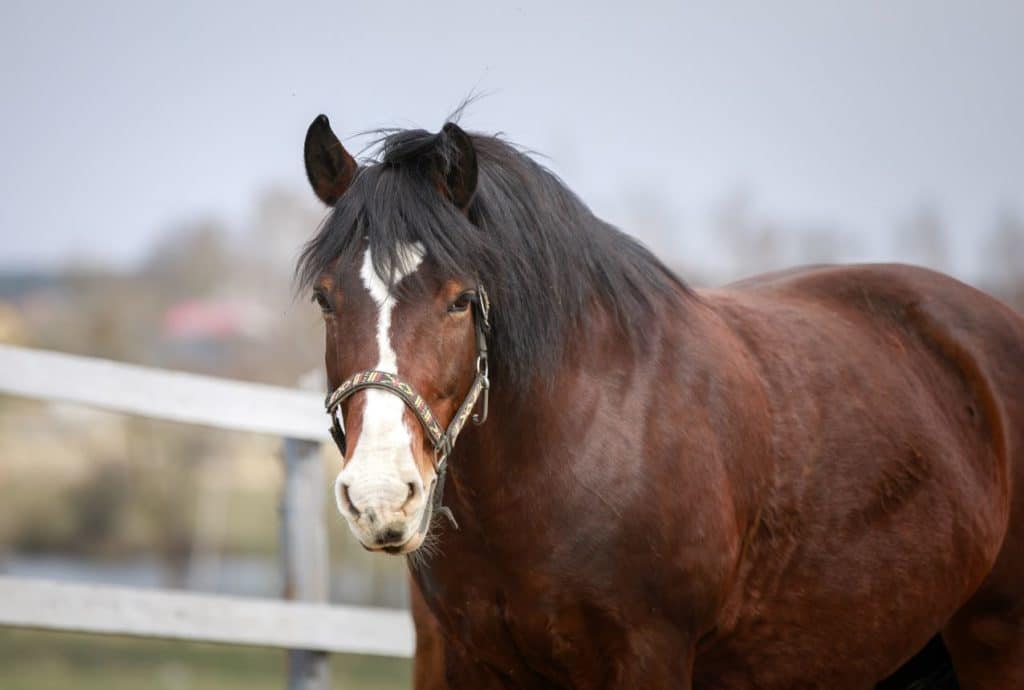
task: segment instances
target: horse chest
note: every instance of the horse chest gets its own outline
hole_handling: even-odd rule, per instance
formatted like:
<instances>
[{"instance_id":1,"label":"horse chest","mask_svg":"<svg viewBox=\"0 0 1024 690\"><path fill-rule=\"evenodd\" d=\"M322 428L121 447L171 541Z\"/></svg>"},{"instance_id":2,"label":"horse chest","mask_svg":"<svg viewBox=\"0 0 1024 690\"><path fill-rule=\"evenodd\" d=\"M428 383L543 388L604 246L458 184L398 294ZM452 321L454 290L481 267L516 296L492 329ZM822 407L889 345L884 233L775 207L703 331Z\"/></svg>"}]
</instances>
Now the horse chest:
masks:
<instances>
[{"instance_id":1,"label":"horse chest","mask_svg":"<svg viewBox=\"0 0 1024 690\"><path fill-rule=\"evenodd\" d=\"M502 686L520 688L577 688L600 687L610 661L607 631L588 616L586 603L570 600L564 593L549 589L523 588L469 596L449 620L451 639L455 640L463 662L485 668L489 677L499 679Z\"/></svg>"}]
</instances>

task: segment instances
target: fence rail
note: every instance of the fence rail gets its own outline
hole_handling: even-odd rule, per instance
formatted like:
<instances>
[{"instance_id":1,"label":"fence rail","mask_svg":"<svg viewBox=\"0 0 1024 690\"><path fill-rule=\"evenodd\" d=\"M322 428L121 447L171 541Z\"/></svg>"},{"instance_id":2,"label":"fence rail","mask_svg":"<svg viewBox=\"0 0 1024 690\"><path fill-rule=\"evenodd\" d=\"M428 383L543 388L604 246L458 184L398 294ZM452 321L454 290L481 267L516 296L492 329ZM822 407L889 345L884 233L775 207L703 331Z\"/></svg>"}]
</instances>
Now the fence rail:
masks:
<instances>
[{"instance_id":1,"label":"fence rail","mask_svg":"<svg viewBox=\"0 0 1024 690\"><path fill-rule=\"evenodd\" d=\"M307 391L150 368L102 359L0 344L0 392L43 400L73 402L109 410L152 418L317 441L329 440L328 423L323 410L323 397Z\"/></svg>"},{"instance_id":2,"label":"fence rail","mask_svg":"<svg viewBox=\"0 0 1024 690\"><path fill-rule=\"evenodd\" d=\"M380 608L300 603L275 600L79 584L0 576L0 624L7 626L247 645L405 657L411 656L414 642L412 626L407 612Z\"/></svg>"},{"instance_id":3,"label":"fence rail","mask_svg":"<svg viewBox=\"0 0 1024 690\"><path fill-rule=\"evenodd\" d=\"M0 576L0 625L277 647L289 650L289 687L293 690L326 690L329 686L325 652L361 653L405 657L413 654L414 631L407 611L325 605L327 556L324 531L323 478L315 443L328 439L321 395L306 391L149 368L112 361L0 344L0 393L51 401L66 401L134 415L284 437L283 450L285 482L282 494L282 563L288 595L305 603L249 598L75 584Z\"/></svg>"}]
</instances>

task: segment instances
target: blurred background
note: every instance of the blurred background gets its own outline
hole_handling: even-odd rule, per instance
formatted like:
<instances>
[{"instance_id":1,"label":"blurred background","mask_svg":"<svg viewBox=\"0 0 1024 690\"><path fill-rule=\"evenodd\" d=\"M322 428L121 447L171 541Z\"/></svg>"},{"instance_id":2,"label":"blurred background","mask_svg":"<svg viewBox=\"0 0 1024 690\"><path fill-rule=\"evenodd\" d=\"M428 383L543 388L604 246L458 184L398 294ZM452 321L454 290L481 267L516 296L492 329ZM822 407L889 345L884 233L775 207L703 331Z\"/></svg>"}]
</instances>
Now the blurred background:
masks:
<instances>
[{"instance_id":1,"label":"blurred background","mask_svg":"<svg viewBox=\"0 0 1024 690\"><path fill-rule=\"evenodd\" d=\"M323 111L353 152L369 143L359 132L382 126L421 126L435 131L470 92L482 93L461 119L467 129L500 133L531 150L601 215L641 239L695 286L720 284L758 272L809 262L908 261L948 272L1024 309L1024 5L1017 2L565 2L127 3L0 3L0 342L288 386L322 365L322 333L318 310L292 291L291 274L297 253L325 216L303 177L301 146L307 124ZM275 597L282 588L277 557L280 440L0 396L0 574ZM0 629L0 688L281 688L285 665L281 652ZM403 563L365 554L331 514L331 600L389 606L406 605ZM338 655L332 659L335 687L408 687L407 662ZM324 449L328 477L337 470L336 452Z\"/></svg>"}]
</instances>

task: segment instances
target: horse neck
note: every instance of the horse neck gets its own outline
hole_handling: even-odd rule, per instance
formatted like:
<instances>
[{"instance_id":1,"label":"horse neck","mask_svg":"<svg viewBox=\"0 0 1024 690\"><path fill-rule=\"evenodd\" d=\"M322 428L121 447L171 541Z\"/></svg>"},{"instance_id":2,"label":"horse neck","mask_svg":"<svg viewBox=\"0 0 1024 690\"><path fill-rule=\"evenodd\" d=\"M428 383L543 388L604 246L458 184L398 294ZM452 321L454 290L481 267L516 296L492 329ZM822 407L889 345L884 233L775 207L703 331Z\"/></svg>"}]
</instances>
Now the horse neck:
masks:
<instances>
[{"instance_id":1,"label":"horse neck","mask_svg":"<svg viewBox=\"0 0 1024 690\"><path fill-rule=\"evenodd\" d=\"M511 526L501 523L523 519L545 519L544 510L561 510L572 497L559 489L563 484L567 492L578 488L573 479L575 465L593 463L595 450L586 448L595 435L621 433L620 425L630 423L624 419L594 420L595 400L603 394L614 398L650 365L651 352L641 352L624 341L619 324L602 311L588 318L586 332L575 333L560 366L550 372L540 372L528 392L511 395L501 379L496 380L491 392L489 420L482 426L471 429L451 460L451 487L445 495L461 524L465 522L468 530L500 531ZM656 319L652 319L650 350L662 351L674 334L659 327Z\"/></svg>"}]
</instances>

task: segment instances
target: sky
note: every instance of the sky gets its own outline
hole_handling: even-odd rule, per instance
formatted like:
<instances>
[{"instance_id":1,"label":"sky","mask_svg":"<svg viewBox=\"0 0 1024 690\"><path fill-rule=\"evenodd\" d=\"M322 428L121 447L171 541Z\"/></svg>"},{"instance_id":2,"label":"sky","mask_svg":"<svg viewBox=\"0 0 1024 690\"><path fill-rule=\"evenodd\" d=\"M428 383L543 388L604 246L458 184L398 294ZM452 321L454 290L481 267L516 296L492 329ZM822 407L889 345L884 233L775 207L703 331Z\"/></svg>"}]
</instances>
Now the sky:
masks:
<instances>
[{"instance_id":1,"label":"sky","mask_svg":"<svg viewBox=\"0 0 1024 690\"><path fill-rule=\"evenodd\" d=\"M1024 4L1016 1L700 2L340 2L332 3L92 2L5 2L0 7L0 270L52 268L81 258L130 268L161 235L190 220L212 217L243 224L259 192L274 185L306 190L301 151L305 129L316 114L324 111L352 151L361 148L356 133L380 126L440 127L446 114L472 91L487 93L462 118L466 129L495 132L545 155L545 162L599 213L670 259L723 261L711 220L723 200L742 193L765 215L788 227L829 226L862 239L850 260L892 258L892 233L923 204L936 208L964 257L1002 210L1024 208ZM652 213L671 233L643 226Z\"/></svg>"}]
</instances>

